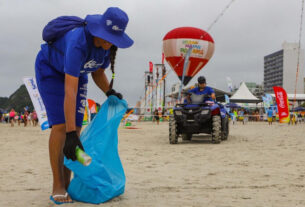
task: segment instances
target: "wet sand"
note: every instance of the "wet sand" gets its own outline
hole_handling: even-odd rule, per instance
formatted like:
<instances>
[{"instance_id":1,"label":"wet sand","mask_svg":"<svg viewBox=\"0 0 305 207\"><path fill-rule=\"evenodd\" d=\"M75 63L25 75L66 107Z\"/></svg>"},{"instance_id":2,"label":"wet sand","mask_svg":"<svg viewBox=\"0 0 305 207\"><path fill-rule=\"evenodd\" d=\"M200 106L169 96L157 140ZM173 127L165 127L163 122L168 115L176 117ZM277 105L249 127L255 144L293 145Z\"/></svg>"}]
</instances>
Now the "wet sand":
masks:
<instances>
[{"instance_id":1,"label":"wet sand","mask_svg":"<svg viewBox=\"0 0 305 207\"><path fill-rule=\"evenodd\" d=\"M162 123L158 125L151 123L136 123L137 129L119 129L119 151L126 175L126 187L125 194L99 206L215 206L219 207L240 206L305 206L305 124L294 126L275 124L269 127L267 123L254 123L230 125L230 138L218 145L211 144L208 136L195 137L193 141L181 141L176 145L170 145L168 141L168 123ZM48 154L48 137L49 131L42 132L38 127L11 127L6 124L0 124L0 184L0 206L18 207L23 206L32 206L36 207L49 206L55 206L49 200L52 182ZM82 207L91 205L82 203L65 204L65 206Z\"/></svg>"}]
</instances>

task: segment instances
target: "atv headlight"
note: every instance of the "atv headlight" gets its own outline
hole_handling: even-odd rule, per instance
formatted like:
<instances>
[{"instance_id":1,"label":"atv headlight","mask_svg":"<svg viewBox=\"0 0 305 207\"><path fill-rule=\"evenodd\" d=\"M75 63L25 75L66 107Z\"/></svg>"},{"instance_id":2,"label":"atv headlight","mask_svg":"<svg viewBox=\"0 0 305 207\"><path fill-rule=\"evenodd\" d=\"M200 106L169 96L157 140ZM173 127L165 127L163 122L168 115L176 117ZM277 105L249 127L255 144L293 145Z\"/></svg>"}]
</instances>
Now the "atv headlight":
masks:
<instances>
[{"instance_id":1,"label":"atv headlight","mask_svg":"<svg viewBox=\"0 0 305 207\"><path fill-rule=\"evenodd\" d=\"M180 111L175 111L175 115L180 116L182 115L182 112Z\"/></svg>"},{"instance_id":2,"label":"atv headlight","mask_svg":"<svg viewBox=\"0 0 305 207\"><path fill-rule=\"evenodd\" d=\"M207 115L209 112L209 110L202 110L201 113L201 115Z\"/></svg>"}]
</instances>

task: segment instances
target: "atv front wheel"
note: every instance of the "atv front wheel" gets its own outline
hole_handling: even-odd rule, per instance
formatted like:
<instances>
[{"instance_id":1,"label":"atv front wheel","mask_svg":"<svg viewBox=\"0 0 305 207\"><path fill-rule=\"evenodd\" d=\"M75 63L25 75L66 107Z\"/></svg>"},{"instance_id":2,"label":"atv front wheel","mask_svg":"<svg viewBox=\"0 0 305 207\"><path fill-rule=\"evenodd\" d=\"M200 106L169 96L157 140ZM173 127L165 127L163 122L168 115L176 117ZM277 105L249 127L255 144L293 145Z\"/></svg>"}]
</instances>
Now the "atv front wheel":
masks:
<instances>
[{"instance_id":1,"label":"atv front wheel","mask_svg":"<svg viewBox=\"0 0 305 207\"><path fill-rule=\"evenodd\" d=\"M221 142L221 117L217 115L216 115L212 117L212 142L215 144L217 144Z\"/></svg>"},{"instance_id":2,"label":"atv front wheel","mask_svg":"<svg viewBox=\"0 0 305 207\"><path fill-rule=\"evenodd\" d=\"M178 140L177 125L174 117L170 117L169 122L169 140L170 144L177 144Z\"/></svg>"},{"instance_id":3,"label":"atv front wheel","mask_svg":"<svg viewBox=\"0 0 305 207\"><path fill-rule=\"evenodd\" d=\"M192 138L192 134L184 134L186 133L182 134L182 140L191 140Z\"/></svg>"}]
</instances>

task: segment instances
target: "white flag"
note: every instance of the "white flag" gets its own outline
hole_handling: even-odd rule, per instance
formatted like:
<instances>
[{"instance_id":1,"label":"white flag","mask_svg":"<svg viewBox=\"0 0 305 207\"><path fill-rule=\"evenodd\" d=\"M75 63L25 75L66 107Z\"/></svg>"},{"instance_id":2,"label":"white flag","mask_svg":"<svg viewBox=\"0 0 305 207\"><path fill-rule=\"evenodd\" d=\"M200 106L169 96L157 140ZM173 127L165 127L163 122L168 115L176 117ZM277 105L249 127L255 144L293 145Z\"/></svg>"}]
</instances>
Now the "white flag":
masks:
<instances>
[{"instance_id":1,"label":"white flag","mask_svg":"<svg viewBox=\"0 0 305 207\"><path fill-rule=\"evenodd\" d=\"M48 121L45 107L39 92L37 87L36 80L32 77L25 77L24 76L23 81L27 89L34 107L36 111L39 122L42 130L48 129L49 128L49 124Z\"/></svg>"}]
</instances>

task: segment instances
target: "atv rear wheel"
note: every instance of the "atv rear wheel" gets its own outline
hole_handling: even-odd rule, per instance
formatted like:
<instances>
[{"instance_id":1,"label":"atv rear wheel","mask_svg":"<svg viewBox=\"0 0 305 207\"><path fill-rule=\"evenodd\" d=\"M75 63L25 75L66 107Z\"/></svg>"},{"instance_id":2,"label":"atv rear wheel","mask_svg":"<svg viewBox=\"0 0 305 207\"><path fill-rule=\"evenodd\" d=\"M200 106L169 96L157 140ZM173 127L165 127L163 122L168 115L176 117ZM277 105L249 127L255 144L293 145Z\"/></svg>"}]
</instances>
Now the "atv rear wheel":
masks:
<instances>
[{"instance_id":1,"label":"atv rear wheel","mask_svg":"<svg viewBox=\"0 0 305 207\"><path fill-rule=\"evenodd\" d=\"M217 144L221 142L221 120L220 116L216 115L212 117L212 142L215 144Z\"/></svg>"},{"instance_id":2,"label":"atv rear wheel","mask_svg":"<svg viewBox=\"0 0 305 207\"><path fill-rule=\"evenodd\" d=\"M226 116L223 121L224 121L222 125L221 140L226 140L228 139L229 131L229 118L227 114Z\"/></svg>"},{"instance_id":3,"label":"atv rear wheel","mask_svg":"<svg viewBox=\"0 0 305 207\"><path fill-rule=\"evenodd\" d=\"M178 140L177 125L174 117L170 117L169 122L169 140L170 144L177 144Z\"/></svg>"},{"instance_id":4,"label":"atv rear wheel","mask_svg":"<svg viewBox=\"0 0 305 207\"><path fill-rule=\"evenodd\" d=\"M192 134L188 134L184 133L183 135L182 133L182 140L191 140L192 138Z\"/></svg>"}]
</instances>

